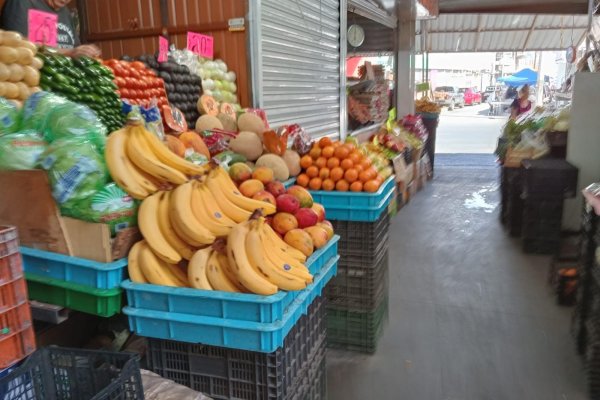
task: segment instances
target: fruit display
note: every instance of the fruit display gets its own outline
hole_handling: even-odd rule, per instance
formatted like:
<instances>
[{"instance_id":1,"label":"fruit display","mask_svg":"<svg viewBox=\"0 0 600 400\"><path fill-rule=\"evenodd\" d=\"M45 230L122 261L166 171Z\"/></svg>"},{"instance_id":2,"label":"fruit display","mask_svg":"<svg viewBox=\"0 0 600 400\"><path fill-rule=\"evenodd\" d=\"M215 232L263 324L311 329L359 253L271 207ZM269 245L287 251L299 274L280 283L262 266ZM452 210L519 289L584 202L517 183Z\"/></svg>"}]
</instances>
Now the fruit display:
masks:
<instances>
[{"instance_id":1,"label":"fruit display","mask_svg":"<svg viewBox=\"0 0 600 400\"><path fill-rule=\"evenodd\" d=\"M161 108L168 103L165 90L165 85L162 79L158 77L156 73L141 62L121 61L114 59L104 61L104 65L114 73L114 82L118 88L118 92L121 98L130 104L148 106L153 99L156 99L157 105Z\"/></svg>"},{"instance_id":2,"label":"fruit display","mask_svg":"<svg viewBox=\"0 0 600 400\"><path fill-rule=\"evenodd\" d=\"M416 112L421 113L440 113L441 111L441 106L440 106L436 103L431 101L428 97L422 97L422 98L415 101L415 108Z\"/></svg>"},{"instance_id":3,"label":"fruit display","mask_svg":"<svg viewBox=\"0 0 600 400\"><path fill-rule=\"evenodd\" d=\"M118 87L113 81L115 77L110 69L103 66L99 61L86 57L75 59L56 53L47 52L36 55L45 64L41 70L40 86L44 90L59 94L70 100L87 106L93 110L101 121L109 131L116 130L123 126L124 118L121 112L121 102L117 91Z\"/></svg>"},{"instance_id":4,"label":"fruit display","mask_svg":"<svg viewBox=\"0 0 600 400\"><path fill-rule=\"evenodd\" d=\"M334 141L326 137L314 143L310 151L299 160L303 171L297 178L297 184L311 190L367 192L376 192L386 178L378 173L378 169L373 164L373 160L365 155L364 149L359 148L356 144L351 142L345 143Z\"/></svg>"},{"instance_id":5,"label":"fruit display","mask_svg":"<svg viewBox=\"0 0 600 400\"><path fill-rule=\"evenodd\" d=\"M4 31L0 33L0 96L10 100L15 101L19 104L30 96L34 92L39 91L40 75L39 71L43 64L39 58L35 58L37 51L37 47L32 43L23 38L18 32Z\"/></svg>"}]
</instances>

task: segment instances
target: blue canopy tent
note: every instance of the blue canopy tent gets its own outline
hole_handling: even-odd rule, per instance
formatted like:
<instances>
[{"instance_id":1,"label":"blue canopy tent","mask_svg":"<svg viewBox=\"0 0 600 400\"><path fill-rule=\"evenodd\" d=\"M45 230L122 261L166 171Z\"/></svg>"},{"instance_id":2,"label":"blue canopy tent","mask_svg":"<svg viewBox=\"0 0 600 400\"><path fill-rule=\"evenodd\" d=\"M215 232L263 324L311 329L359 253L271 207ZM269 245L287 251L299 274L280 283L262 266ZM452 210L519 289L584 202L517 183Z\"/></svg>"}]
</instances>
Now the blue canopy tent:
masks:
<instances>
[{"instance_id":1,"label":"blue canopy tent","mask_svg":"<svg viewBox=\"0 0 600 400\"><path fill-rule=\"evenodd\" d=\"M510 76L498 78L498 81L510 86L518 86L527 84L530 85L536 85L538 78L538 73L528 68L526 68L521 70Z\"/></svg>"}]
</instances>

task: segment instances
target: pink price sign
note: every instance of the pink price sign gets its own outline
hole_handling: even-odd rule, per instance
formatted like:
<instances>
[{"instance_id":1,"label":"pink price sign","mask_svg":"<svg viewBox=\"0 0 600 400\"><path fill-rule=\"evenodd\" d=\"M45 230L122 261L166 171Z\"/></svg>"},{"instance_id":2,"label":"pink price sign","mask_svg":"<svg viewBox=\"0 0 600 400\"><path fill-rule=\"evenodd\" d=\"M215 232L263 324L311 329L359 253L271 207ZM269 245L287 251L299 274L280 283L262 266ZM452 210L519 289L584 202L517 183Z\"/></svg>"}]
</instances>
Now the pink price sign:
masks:
<instances>
[{"instance_id":1,"label":"pink price sign","mask_svg":"<svg viewBox=\"0 0 600 400\"><path fill-rule=\"evenodd\" d=\"M169 44L168 39L163 36L159 36L159 49L158 62L166 62L168 59Z\"/></svg>"},{"instance_id":2,"label":"pink price sign","mask_svg":"<svg viewBox=\"0 0 600 400\"><path fill-rule=\"evenodd\" d=\"M196 33L192 32L187 32L187 49L198 55L202 57L213 59L214 55L214 38L211 36Z\"/></svg>"},{"instance_id":3,"label":"pink price sign","mask_svg":"<svg viewBox=\"0 0 600 400\"><path fill-rule=\"evenodd\" d=\"M48 13L33 9L30 9L28 13L28 40L34 43L56 47L57 43L58 17L57 14Z\"/></svg>"}]
</instances>

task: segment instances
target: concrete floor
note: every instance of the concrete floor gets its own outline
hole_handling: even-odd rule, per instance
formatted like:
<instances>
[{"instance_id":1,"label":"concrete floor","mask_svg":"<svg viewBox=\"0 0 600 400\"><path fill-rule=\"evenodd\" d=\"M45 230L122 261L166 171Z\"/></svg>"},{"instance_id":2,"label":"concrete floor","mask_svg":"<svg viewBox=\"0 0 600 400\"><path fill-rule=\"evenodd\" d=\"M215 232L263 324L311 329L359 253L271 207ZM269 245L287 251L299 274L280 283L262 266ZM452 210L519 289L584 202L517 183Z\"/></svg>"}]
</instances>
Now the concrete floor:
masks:
<instances>
[{"instance_id":1,"label":"concrete floor","mask_svg":"<svg viewBox=\"0 0 600 400\"><path fill-rule=\"evenodd\" d=\"M423 400L586 400L584 376L569 331L572 309L557 307L545 284L549 257L522 254L519 241L508 237L498 220L498 171L492 156L483 155L467 158L455 155L438 155L436 159L436 177L392 221L390 239L390 310L389 323L374 355L368 356L333 350L328 351L328 395L330 400L376 399Z\"/></svg>"}]
</instances>

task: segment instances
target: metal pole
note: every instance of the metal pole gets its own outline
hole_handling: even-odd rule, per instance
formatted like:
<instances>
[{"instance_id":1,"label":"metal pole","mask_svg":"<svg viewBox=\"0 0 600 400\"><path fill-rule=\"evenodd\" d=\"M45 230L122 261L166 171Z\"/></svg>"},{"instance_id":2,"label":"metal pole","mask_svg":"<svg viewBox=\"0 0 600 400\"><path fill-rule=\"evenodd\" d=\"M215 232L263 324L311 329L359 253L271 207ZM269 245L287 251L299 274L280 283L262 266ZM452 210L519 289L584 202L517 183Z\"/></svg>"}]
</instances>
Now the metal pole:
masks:
<instances>
[{"instance_id":1,"label":"metal pole","mask_svg":"<svg viewBox=\"0 0 600 400\"><path fill-rule=\"evenodd\" d=\"M591 31L593 20L594 4L594 0L588 0L588 24L586 38L586 54L589 52L590 48L590 42L589 35Z\"/></svg>"}]
</instances>

